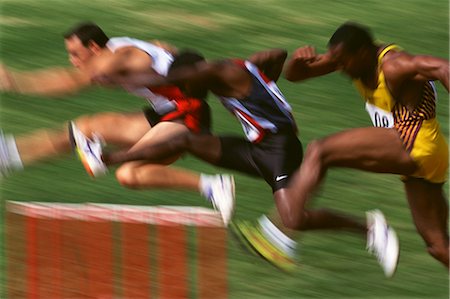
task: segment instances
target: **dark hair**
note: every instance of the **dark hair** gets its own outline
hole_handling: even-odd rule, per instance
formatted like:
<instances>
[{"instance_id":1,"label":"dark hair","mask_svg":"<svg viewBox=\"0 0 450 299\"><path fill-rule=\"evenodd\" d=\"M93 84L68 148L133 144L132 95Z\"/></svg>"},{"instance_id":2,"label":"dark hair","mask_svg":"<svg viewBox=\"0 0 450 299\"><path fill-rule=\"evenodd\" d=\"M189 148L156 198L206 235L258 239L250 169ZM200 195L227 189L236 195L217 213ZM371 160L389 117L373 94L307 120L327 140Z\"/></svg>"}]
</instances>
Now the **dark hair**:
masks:
<instances>
[{"instance_id":1,"label":"dark hair","mask_svg":"<svg viewBox=\"0 0 450 299\"><path fill-rule=\"evenodd\" d=\"M205 59L203 55L196 51L188 49L189 50L184 50L174 57L174 60L171 65L168 72L170 75L170 72L184 66L192 66L196 64L198 62L205 61Z\"/></svg>"},{"instance_id":2,"label":"dark hair","mask_svg":"<svg viewBox=\"0 0 450 299\"><path fill-rule=\"evenodd\" d=\"M337 29L334 33L330 39L328 43L328 47L336 46L341 43L343 44L345 50L351 53L355 53L360 49L364 47L371 47L374 43L373 38L369 29L362 25L352 22L346 22Z\"/></svg>"},{"instance_id":3,"label":"dark hair","mask_svg":"<svg viewBox=\"0 0 450 299\"><path fill-rule=\"evenodd\" d=\"M176 55L168 71L168 77L173 72L180 68L187 67L193 67L196 63L200 62L205 61L204 56L197 52L192 50L184 50L177 55ZM187 85L183 84L178 85L178 86L182 92L194 97L198 99L206 100L207 95L209 90L202 84L194 84L196 88L189 88L189 92L187 89ZM188 84L192 87L194 85Z\"/></svg>"},{"instance_id":4,"label":"dark hair","mask_svg":"<svg viewBox=\"0 0 450 299\"><path fill-rule=\"evenodd\" d=\"M109 39L107 35L104 32L99 26L92 22L83 22L78 24L69 30L63 35L66 40L74 35L77 36L86 48L91 40L92 41L102 48L104 48Z\"/></svg>"}]
</instances>

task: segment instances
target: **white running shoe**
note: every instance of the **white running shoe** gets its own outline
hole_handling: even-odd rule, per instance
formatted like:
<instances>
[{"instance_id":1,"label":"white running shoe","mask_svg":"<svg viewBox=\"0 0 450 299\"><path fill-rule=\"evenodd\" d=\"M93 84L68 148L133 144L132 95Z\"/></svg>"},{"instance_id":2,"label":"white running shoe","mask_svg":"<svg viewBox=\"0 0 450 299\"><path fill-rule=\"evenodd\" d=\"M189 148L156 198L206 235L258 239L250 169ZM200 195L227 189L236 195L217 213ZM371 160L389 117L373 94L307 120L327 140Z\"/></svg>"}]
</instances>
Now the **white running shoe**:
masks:
<instances>
[{"instance_id":1,"label":"white running shoe","mask_svg":"<svg viewBox=\"0 0 450 299\"><path fill-rule=\"evenodd\" d=\"M78 156L82 163L88 174L93 177L97 177L103 175L107 172L107 168L105 164L102 160L102 147L103 143L97 135L93 134L93 140L91 140L84 135L76 126L74 122L70 121L69 124L69 136L73 146L74 150Z\"/></svg>"},{"instance_id":2,"label":"white running shoe","mask_svg":"<svg viewBox=\"0 0 450 299\"><path fill-rule=\"evenodd\" d=\"M399 242L396 234L393 228L388 225L382 212L378 210L374 210L366 212L368 229L367 240L367 247L368 251L376 256L379 263L383 269L386 277L392 277L396 270L399 257Z\"/></svg>"},{"instance_id":3,"label":"white running shoe","mask_svg":"<svg viewBox=\"0 0 450 299\"><path fill-rule=\"evenodd\" d=\"M210 192L208 198L211 202L214 208L220 212L224 223L227 227L233 215L235 203L235 192L234 177L230 175L217 175L211 183L210 188Z\"/></svg>"}]
</instances>

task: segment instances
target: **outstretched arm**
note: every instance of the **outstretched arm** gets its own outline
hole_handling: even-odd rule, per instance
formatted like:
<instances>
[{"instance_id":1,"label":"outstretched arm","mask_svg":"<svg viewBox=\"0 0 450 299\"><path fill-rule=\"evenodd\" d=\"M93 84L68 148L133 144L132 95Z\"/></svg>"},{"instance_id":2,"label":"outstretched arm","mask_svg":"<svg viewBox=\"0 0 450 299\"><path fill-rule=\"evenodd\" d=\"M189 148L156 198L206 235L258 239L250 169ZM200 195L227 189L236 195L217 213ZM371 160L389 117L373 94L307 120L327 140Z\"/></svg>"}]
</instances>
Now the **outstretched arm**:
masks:
<instances>
[{"instance_id":1,"label":"outstretched arm","mask_svg":"<svg viewBox=\"0 0 450 299\"><path fill-rule=\"evenodd\" d=\"M121 76L125 77L129 74L146 70L151 70L152 60L148 54L136 48L130 47L119 50L113 53L105 48L100 55L92 57L83 67L79 69L72 67L57 67L27 72L20 72L9 69L4 66L0 66L0 92L14 92L24 94L32 94L46 96L55 96L71 94L94 84L111 86L115 83L110 79L116 76Z\"/></svg>"},{"instance_id":2,"label":"outstretched arm","mask_svg":"<svg viewBox=\"0 0 450 299\"><path fill-rule=\"evenodd\" d=\"M160 86L170 86L174 85L179 87L186 95L204 99L208 90L219 96L242 98L248 94L251 82L251 78L248 73L241 67L229 60L218 60L212 62L200 61L194 64L190 64L171 70L167 76L156 75L152 73L144 72L137 74L133 74L124 78L122 82L137 86L157 87Z\"/></svg>"},{"instance_id":3,"label":"outstretched arm","mask_svg":"<svg viewBox=\"0 0 450 299\"><path fill-rule=\"evenodd\" d=\"M74 68L50 68L37 71L27 72L21 72L10 69L3 65L0 65L0 92L11 92L16 93L55 96L73 93L78 90L91 84L91 79L85 74Z\"/></svg>"},{"instance_id":4,"label":"outstretched arm","mask_svg":"<svg viewBox=\"0 0 450 299\"><path fill-rule=\"evenodd\" d=\"M254 64L270 79L274 81L278 80L283 68L284 63L287 57L287 51L283 49L275 49L271 50L265 51L255 53L247 59Z\"/></svg>"},{"instance_id":5,"label":"outstretched arm","mask_svg":"<svg viewBox=\"0 0 450 299\"><path fill-rule=\"evenodd\" d=\"M286 79L293 82L302 81L307 79L324 75L333 72L337 70L337 65L331 58L328 52L324 54L317 54L314 48L310 46L306 46L296 49L291 57L287 62L285 67L284 74Z\"/></svg>"},{"instance_id":6,"label":"outstretched arm","mask_svg":"<svg viewBox=\"0 0 450 299\"><path fill-rule=\"evenodd\" d=\"M151 70L143 70L139 72L135 72L124 76L119 75L114 77L114 82L118 84L129 84L135 86L145 86L150 87L169 86L173 85L182 86L193 83L203 84L206 88L212 77L216 73L215 70L214 64L202 61L194 64L193 65L181 66L176 69L171 71L167 76L160 75Z\"/></svg>"}]
</instances>

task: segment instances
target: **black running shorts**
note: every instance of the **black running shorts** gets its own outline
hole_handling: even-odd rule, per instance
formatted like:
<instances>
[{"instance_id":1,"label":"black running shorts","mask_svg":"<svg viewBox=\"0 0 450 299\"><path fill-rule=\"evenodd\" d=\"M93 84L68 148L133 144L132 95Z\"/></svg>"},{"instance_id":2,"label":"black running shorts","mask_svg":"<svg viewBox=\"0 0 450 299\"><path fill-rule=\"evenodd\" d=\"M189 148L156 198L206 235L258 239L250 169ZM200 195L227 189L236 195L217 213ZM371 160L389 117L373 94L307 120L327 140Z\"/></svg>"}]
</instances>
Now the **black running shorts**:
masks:
<instances>
[{"instance_id":1,"label":"black running shorts","mask_svg":"<svg viewBox=\"0 0 450 299\"><path fill-rule=\"evenodd\" d=\"M298 169L301 163L303 156L302 144L294 132L288 131L287 133L267 134L261 142L257 143L252 143L242 137L232 137L224 136L220 137L221 141L222 154L221 158L217 164L217 166L239 171L254 176L264 178L267 183L271 186L273 192L286 187L290 177L294 171Z\"/></svg>"}]
</instances>

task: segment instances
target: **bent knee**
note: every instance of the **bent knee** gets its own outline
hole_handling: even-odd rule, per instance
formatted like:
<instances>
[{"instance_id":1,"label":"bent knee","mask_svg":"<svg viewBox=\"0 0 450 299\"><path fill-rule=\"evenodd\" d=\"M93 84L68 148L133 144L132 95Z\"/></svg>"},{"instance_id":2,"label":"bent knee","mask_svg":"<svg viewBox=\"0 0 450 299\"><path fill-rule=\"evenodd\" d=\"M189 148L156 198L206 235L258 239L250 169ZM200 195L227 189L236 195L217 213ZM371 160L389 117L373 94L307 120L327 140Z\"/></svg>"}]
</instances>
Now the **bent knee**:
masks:
<instances>
[{"instance_id":1,"label":"bent knee","mask_svg":"<svg viewBox=\"0 0 450 299\"><path fill-rule=\"evenodd\" d=\"M88 115L84 115L77 118L74 121L78 129L85 135L90 138L93 131L96 131L97 127L97 123L101 123L108 118L110 118L106 116L110 113L99 113L101 114Z\"/></svg>"},{"instance_id":2,"label":"bent knee","mask_svg":"<svg viewBox=\"0 0 450 299\"><path fill-rule=\"evenodd\" d=\"M121 185L128 188L134 189L138 187L138 180L137 175L135 171L135 167L131 166L131 162L123 165L116 170L115 175L117 180L120 184Z\"/></svg>"},{"instance_id":3,"label":"bent knee","mask_svg":"<svg viewBox=\"0 0 450 299\"><path fill-rule=\"evenodd\" d=\"M305 154L305 159L319 161L323 160L324 153L324 149L323 142L320 140L315 140L308 144Z\"/></svg>"},{"instance_id":4,"label":"bent knee","mask_svg":"<svg viewBox=\"0 0 450 299\"><path fill-rule=\"evenodd\" d=\"M291 189L286 188L282 188L274 192L274 197L276 204L277 209L282 223L286 228L291 229L297 230L301 228L305 218L306 213L302 206L297 204L293 199L295 195Z\"/></svg>"},{"instance_id":5,"label":"bent knee","mask_svg":"<svg viewBox=\"0 0 450 299\"><path fill-rule=\"evenodd\" d=\"M449 267L449 246L444 244L440 244L442 245L432 245L427 247L427 250L429 254L442 263L448 267Z\"/></svg>"}]
</instances>

